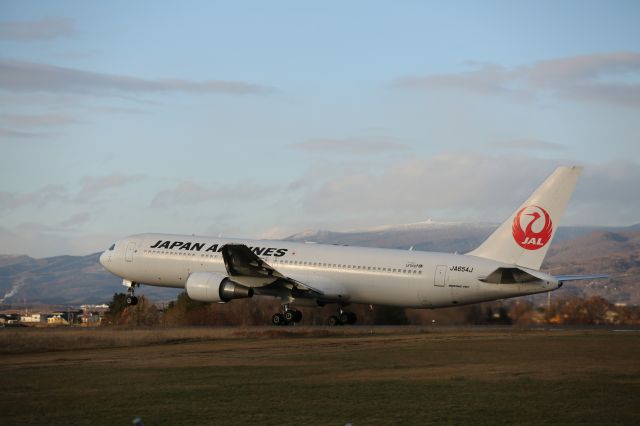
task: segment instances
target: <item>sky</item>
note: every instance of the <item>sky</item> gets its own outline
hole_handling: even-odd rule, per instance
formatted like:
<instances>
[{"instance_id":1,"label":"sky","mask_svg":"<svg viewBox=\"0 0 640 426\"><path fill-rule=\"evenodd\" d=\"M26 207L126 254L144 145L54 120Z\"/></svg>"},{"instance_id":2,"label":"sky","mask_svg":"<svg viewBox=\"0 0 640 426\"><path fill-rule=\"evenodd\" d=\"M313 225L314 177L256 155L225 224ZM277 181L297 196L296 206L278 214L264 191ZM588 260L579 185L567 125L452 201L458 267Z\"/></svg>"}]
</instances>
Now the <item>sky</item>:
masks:
<instances>
[{"instance_id":1,"label":"sky","mask_svg":"<svg viewBox=\"0 0 640 426\"><path fill-rule=\"evenodd\" d=\"M42 257L66 254L88 254L105 249L112 241L134 233L156 232L253 238L280 238L309 229L346 230L423 221L502 222L559 165L583 165L585 170L562 225L625 226L640 223L640 24L639 1L348 1L299 2L135 1L0 1L0 253Z\"/></svg>"}]
</instances>

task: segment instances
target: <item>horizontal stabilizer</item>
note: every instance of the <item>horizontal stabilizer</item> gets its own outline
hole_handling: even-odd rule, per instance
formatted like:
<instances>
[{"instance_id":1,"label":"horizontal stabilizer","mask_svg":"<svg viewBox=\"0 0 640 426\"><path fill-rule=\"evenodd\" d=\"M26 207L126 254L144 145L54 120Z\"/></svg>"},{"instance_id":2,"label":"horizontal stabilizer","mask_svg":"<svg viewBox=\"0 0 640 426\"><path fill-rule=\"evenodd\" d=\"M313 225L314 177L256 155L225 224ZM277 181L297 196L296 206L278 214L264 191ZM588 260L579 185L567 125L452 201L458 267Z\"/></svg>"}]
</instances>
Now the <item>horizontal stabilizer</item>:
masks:
<instances>
[{"instance_id":1,"label":"horizontal stabilizer","mask_svg":"<svg viewBox=\"0 0 640 426\"><path fill-rule=\"evenodd\" d=\"M584 280L589 280L606 279L611 278L607 275L557 275L559 276L554 276L554 278L561 282L571 281Z\"/></svg>"},{"instance_id":2,"label":"horizontal stabilizer","mask_svg":"<svg viewBox=\"0 0 640 426\"><path fill-rule=\"evenodd\" d=\"M480 281L496 284L515 284L532 282L541 280L542 279L526 271L519 268L500 267L485 277L480 279Z\"/></svg>"}]
</instances>

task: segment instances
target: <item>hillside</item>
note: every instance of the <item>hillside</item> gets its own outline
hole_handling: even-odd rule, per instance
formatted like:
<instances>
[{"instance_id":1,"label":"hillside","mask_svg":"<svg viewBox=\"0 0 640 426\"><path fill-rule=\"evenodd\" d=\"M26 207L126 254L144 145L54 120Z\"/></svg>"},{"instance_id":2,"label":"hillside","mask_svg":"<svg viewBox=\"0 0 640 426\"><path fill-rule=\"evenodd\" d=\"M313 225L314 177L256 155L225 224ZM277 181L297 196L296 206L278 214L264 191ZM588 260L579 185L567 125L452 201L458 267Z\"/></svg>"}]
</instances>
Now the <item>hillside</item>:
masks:
<instances>
[{"instance_id":1,"label":"hillside","mask_svg":"<svg viewBox=\"0 0 640 426\"><path fill-rule=\"evenodd\" d=\"M310 230L289 236L286 240L295 241L306 241L319 243L392 248L402 249L412 247L416 250L465 253L474 249L496 229L497 224L485 223L457 223L437 222L429 221L407 224L386 226L343 232L338 232L323 230ZM640 224L627 227L560 227L554 239L554 244L565 241L574 239L597 232L625 233L635 231L640 231Z\"/></svg>"},{"instance_id":2,"label":"hillside","mask_svg":"<svg viewBox=\"0 0 640 426\"><path fill-rule=\"evenodd\" d=\"M572 240L560 242L552 246L543 267L553 274L606 274L610 276L609 280L591 283L587 282L570 284L569 289L578 295L586 296L599 295L613 302L640 304L640 286L638 282L640 271L640 231L618 232L598 231Z\"/></svg>"},{"instance_id":3,"label":"hillside","mask_svg":"<svg viewBox=\"0 0 640 426\"><path fill-rule=\"evenodd\" d=\"M310 231L290 236L286 240L295 241L311 241L319 243L392 248L402 249L412 247L416 250L429 251L458 252L466 252L471 250L481 242L497 227L493 224L483 223L441 223L428 221L412 224L380 227L347 232L319 231Z\"/></svg>"},{"instance_id":4,"label":"hillside","mask_svg":"<svg viewBox=\"0 0 640 426\"><path fill-rule=\"evenodd\" d=\"M59 256L41 259L35 259L25 256L20 256L18 260L0 268L0 303L10 303L19 305L28 304L62 304L77 305L85 303L104 303L109 301L115 292L123 292L125 288L121 284L121 280L103 269L98 260L100 252L85 256ZM146 287L144 293L154 300L171 300L180 292L176 290L151 287Z\"/></svg>"}]
</instances>

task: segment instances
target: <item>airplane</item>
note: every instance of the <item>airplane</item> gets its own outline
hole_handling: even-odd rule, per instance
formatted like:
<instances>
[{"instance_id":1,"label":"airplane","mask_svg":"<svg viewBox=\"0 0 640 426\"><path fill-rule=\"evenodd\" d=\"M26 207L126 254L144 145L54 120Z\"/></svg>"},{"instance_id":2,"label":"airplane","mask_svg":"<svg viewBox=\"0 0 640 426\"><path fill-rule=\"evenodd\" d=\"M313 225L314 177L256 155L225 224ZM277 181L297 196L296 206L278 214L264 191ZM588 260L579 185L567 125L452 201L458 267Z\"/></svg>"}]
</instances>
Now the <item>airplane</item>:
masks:
<instances>
[{"instance_id":1,"label":"airplane","mask_svg":"<svg viewBox=\"0 0 640 426\"><path fill-rule=\"evenodd\" d=\"M554 276L539 270L582 170L578 165L557 168L532 195L476 249L466 254L455 254L268 240L247 240L166 234L138 234L119 240L102 253L99 260L104 268L123 279L123 284L128 288L127 304L136 305L135 288L141 284L164 287L184 288L189 298L195 301L225 303L233 300L258 296L268 296L280 299L282 309L271 317L273 325L286 325L301 322L302 314L296 307L336 304L338 311L327 320L329 325L355 324L357 315L344 309L351 304L383 305L410 308L439 308L464 305L553 291L572 280L607 278L603 275L576 275Z\"/></svg>"}]
</instances>

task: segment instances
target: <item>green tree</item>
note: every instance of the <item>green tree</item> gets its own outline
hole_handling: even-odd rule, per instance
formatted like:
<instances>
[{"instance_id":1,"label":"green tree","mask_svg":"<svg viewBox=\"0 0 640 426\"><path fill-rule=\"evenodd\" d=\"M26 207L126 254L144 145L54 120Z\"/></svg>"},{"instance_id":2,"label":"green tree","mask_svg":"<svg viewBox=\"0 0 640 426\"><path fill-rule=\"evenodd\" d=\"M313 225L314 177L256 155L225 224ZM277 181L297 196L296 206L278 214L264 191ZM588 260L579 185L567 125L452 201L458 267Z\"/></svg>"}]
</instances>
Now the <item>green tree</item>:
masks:
<instances>
[{"instance_id":1,"label":"green tree","mask_svg":"<svg viewBox=\"0 0 640 426\"><path fill-rule=\"evenodd\" d=\"M107 306L109 306L108 310L105 314L103 324L108 325L116 324L124 311L127 307L126 299L127 295L124 293L115 293L112 299Z\"/></svg>"},{"instance_id":2,"label":"green tree","mask_svg":"<svg viewBox=\"0 0 640 426\"><path fill-rule=\"evenodd\" d=\"M153 326L159 324L160 320L160 314L156 306L151 303L142 295L138 297L138 303L135 305L127 306L126 299L127 295L123 293L116 293L109 305L109 309L106 313L103 323L105 325L143 326Z\"/></svg>"}]
</instances>

